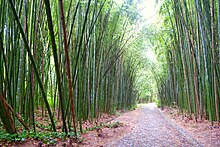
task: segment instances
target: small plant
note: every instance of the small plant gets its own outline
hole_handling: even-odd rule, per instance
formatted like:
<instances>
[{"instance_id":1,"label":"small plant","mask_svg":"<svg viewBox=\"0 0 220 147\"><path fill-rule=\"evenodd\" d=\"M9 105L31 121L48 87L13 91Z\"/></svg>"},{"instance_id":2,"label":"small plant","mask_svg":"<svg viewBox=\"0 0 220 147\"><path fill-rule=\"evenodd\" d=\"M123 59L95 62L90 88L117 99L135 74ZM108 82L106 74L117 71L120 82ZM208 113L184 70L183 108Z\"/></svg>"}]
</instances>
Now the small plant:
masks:
<instances>
[{"instance_id":1,"label":"small plant","mask_svg":"<svg viewBox=\"0 0 220 147\"><path fill-rule=\"evenodd\" d=\"M118 121L115 122L111 124L109 124L105 127L112 128L116 128L122 126L122 125L123 124Z\"/></svg>"},{"instance_id":2,"label":"small plant","mask_svg":"<svg viewBox=\"0 0 220 147\"><path fill-rule=\"evenodd\" d=\"M18 134L11 134L4 132L0 132L0 140L5 141L26 141L28 139L33 139L38 140L47 145L55 145L58 138L64 141L69 138L75 138L79 137L73 132L70 132L67 134L63 132L53 132L49 131L39 132L34 132L33 130L27 131L25 130Z\"/></svg>"},{"instance_id":3,"label":"small plant","mask_svg":"<svg viewBox=\"0 0 220 147\"><path fill-rule=\"evenodd\" d=\"M155 102L158 108L162 107L161 106L161 100L157 99L156 98Z\"/></svg>"},{"instance_id":4,"label":"small plant","mask_svg":"<svg viewBox=\"0 0 220 147\"><path fill-rule=\"evenodd\" d=\"M52 130L52 128L50 124L46 125L38 122L36 120L35 124L38 128L50 131Z\"/></svg>"}]
</instances>

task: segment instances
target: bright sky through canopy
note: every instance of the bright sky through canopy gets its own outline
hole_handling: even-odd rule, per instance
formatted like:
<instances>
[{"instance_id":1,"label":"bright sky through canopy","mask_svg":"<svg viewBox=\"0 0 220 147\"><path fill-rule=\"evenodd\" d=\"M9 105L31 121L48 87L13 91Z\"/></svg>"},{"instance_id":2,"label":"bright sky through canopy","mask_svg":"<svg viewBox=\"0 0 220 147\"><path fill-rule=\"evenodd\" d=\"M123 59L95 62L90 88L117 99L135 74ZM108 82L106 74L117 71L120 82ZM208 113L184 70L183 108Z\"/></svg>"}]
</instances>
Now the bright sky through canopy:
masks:
<instances>
[{"instance_id":1,"label":"bright sky through canopy","mask_svg":"<svg viewBox=\"0 0 220 147\"><path fill-rule=\"evenodd\" d=\"M137 8L139 9L140 13L143 17L145 20L145 24L149 24L156 23L157 13L158 4L156 4L156 0L138 0L138 3ZM124 0L115 0L115 2L119 5L123 4Z\"/></svg>"},{"instance_id":2,"label":"bright sky through canopy","mask_svg":"<svg viewBox=\"0 0 220 147\"><path fill-rule=\"evenodd\" d=\"M145 20L145 24L148 24L155 23L156 19L156 13L157 11L155 5L156 7L156 1L154 0L141 0L139 4L138 3L138 8L140 11L140 12L144 18Z\"/></svg>"},{"instance_id":3,"label":"bright sky through canopy","mask_svg":"<svg viewBox=\"0 0 220 147\"><path fill-rule=\"evenodd\" d=\"M142 16L143 16L143 22L140 24L136 24L141 26L140 27L140 28L145 27L149 25L152 25L156 27L159 22L157 15L158 9L160 7L159 4L156 4L156 0L136 0L138 1L137 8ZM145 51L143 51L142 55L147 58L154 62L156 62L156 57L154 53L149 47L147 44L145 47ZM118 5L122 5L124 1L125 0L115 0L115 1ZM158 2L160 2L159 0Z\"/></svg>"},{"instance_id":4,"label":"bright sky through canopy","mask_svg":"<svg viewBox=\"0 0 220 147\"><path fill-rule=\"evenodd\" d=\"M148 25L152 25L156 24L157 20L157 15L156 0L140 0L140 2L137 6L141 14L144 18L144 22L143 24L144 26ZM156 56L154 52L149 48L150 47L146 45L146 48L144 52L142 53L143 55L144 56L153 62L157 62Z\"/></svg>"}]
</instances>

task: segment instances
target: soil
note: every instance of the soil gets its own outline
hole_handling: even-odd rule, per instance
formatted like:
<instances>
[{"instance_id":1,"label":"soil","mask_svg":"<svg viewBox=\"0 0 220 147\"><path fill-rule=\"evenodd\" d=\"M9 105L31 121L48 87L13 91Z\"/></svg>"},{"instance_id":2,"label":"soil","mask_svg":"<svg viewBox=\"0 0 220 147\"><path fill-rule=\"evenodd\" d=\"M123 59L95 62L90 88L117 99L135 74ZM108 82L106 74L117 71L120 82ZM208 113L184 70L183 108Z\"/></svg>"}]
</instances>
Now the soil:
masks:
<instances>
[{"instance_id":1,"label":"soil","mask_svg":"<svg viewBox=\"0 0 220 147\"><path fill-rule=\"evenodd\" d=\"M172 125L167 120L161 113L154 103L151 103L141 107L140 115L138 118L138 123L131 133L127 134L123 138L111 143L107 144L107 146L114 147L129 146L133 147L140 146L151 146L149 147L155 146L159 147L160 145L161 147L168 146L201 146L197 143L195 143L190 140L181 133Z\"/></svg>"},{"instance_id":2,"label":"soil","mask_svg":"<svg viewBox=\"0 0 220 147\"><path fill-rule=\"evenodd\" d=\"M166 109L162 110L158 109L154 103L150 103L136 109L132 111L123 113L119 116L109 116L105 115L99 120L102 122L108 122L108 124L117 124L116 126L108 127L107 126L100 128L81 134L80 138L76 141L67 140L63 142L58 139L55 146L71 146L100 147L104 146L108 147L141 146L185 146L183 147L192 146L206 146L215 147L220 146L220 129L217 127L210 127L210 123L207 121L203 121L197 124L195 121L187 119L178 114L176 109ZM16 142L3 145L6 146L18 146L23 147L28 146L38 146L42 143L37 140L29 140L25 142ZM89 127L87 123L85 123L85 127ZM47 145L42 144L43 147ZM0 145L1 147L1 140Z\"/></svg>"},{"instance_id":3,"label":"soil","mask_svg":"<svg viewBox=\"0 0 220 147\"><path fill-rule=\"evenodd\" d=\"M196 122L195 119L189 119L189 118L185 116L180 114L177 109L173 108L166 108L163 110L160 111L171 121L172 125L173 124L184 130L189 134L198 142L203 146L206 147L220 147L220 128L219 124L216 123L215 122L213 126L208 120L201 120Z\"/></svg>"},{"instance_id":4,"label":"soil","mask_svg":"<svg viewBox=\"0 0 220 147\"><path fill-rule=\"evenodd\" d=\"M126 134L132 131L135 126L136 126L138 118L140 114L141 108L136 108L135 110L131 111L123 112L125 111L118 112L121 114L119 115L112 115L110 116L106 114L101 115L103 116L99 119L99 125L106 123L108 124L106 125L113 125L119 121L119 125L111 127L111 128L106 126L101 128L102 129L96 129L92 131L89 131L80 135L79 139L71 141L69 140L62 141L61 139L57 139L56 144L52 146L67 146L65 147L74 146L79 146L92 147L90 146L98 147L105 146L105 144L121 138ZM0 140L0 147L2 146L19 147L36 147L41 145L42 147L47 146L49 146L45 144L38 140L30 139L26 139L26 141L5 142ZM97 125L91 122L84 122L83 127L83 129L88 128L90 128ZM48 120L46 117L43 120L40 116L37 119L40 124L46 124ZM57 130L61 132L62 125L61 127L62 123L58 121ZM38 115L39 113L40 115L40 109L39 111ZM40 131L44 131L46 130L42 130ZM51 146L53 145L48 145Z\"/></svg>"},{"instance_id":5,"label":"soil","mask_svg":"<svg viewBox=\"0 0 220 147\"><path fill-rule=\"evenodd\" d=\"M120 122L121 125L115 128L106 128L106 127L101 130L101 132L93 131L88 132L82 135L83 139L84 137L85 139L83 146L87 146L89 147L94 146L98 146L100 147L115 141L116 140L118 140L124 137L124 135L125 135L131 132L136 127L138 123L138 119L142 110L142 108L137 108L137 109L133 111L127 112L120 116L109 122L111 124L113 124L117 122Z\"/></svg>"}]
</instances>

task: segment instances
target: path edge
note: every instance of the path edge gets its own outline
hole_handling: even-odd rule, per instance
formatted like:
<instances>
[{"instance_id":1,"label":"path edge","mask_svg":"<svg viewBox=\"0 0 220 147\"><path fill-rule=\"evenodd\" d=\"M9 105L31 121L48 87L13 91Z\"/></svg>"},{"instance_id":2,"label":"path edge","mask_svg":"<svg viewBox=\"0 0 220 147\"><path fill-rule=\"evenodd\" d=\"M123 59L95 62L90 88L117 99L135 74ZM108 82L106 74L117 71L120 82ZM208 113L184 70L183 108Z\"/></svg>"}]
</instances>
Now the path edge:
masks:
<instances>
[{"instance_id":1,"label":"path edge","mask_svg":"<svg viewBox=\"0 0 220 147\"><path fill-rule=\"evenodd\" d=\"M194 146L199 147L205 147L199 143L194 137L193 138L191 134L190 134L182 128L173 122L168 118L160 111L162 110L158 108L158 110L160 113L170 125L174 128L182 135L188 140L192 143L193 143Z\"/></svg>"}]
</instances>

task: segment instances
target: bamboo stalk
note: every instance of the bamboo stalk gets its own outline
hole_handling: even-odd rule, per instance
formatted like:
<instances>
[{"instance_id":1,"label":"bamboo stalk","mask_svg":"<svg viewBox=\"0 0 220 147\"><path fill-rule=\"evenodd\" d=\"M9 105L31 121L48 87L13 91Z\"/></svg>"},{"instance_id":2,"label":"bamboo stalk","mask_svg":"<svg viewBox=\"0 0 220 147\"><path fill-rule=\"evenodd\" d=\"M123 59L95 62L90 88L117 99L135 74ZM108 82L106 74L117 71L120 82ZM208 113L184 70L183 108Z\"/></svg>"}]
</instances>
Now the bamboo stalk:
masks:
<instances>
[{"instance_id":1,"label":"bamboo stalk","mask_svg":"<svg viewBox=\"0 0 220 147\"><path fill-rule=\"evenodd\" d=\"M69 56L68 49L67 36L66 31L65 20L64 15L63 4L62 0L59 0L60 12L63 32L64 38L64 46L66 61L67 74L69 89L69 95L71 103L71 108L73 123L75 135L77 133L76 130L75 116L74 107L73 91L73 90L71 78L70 71L70 65Z\"/></svg>"}]
</instances>

